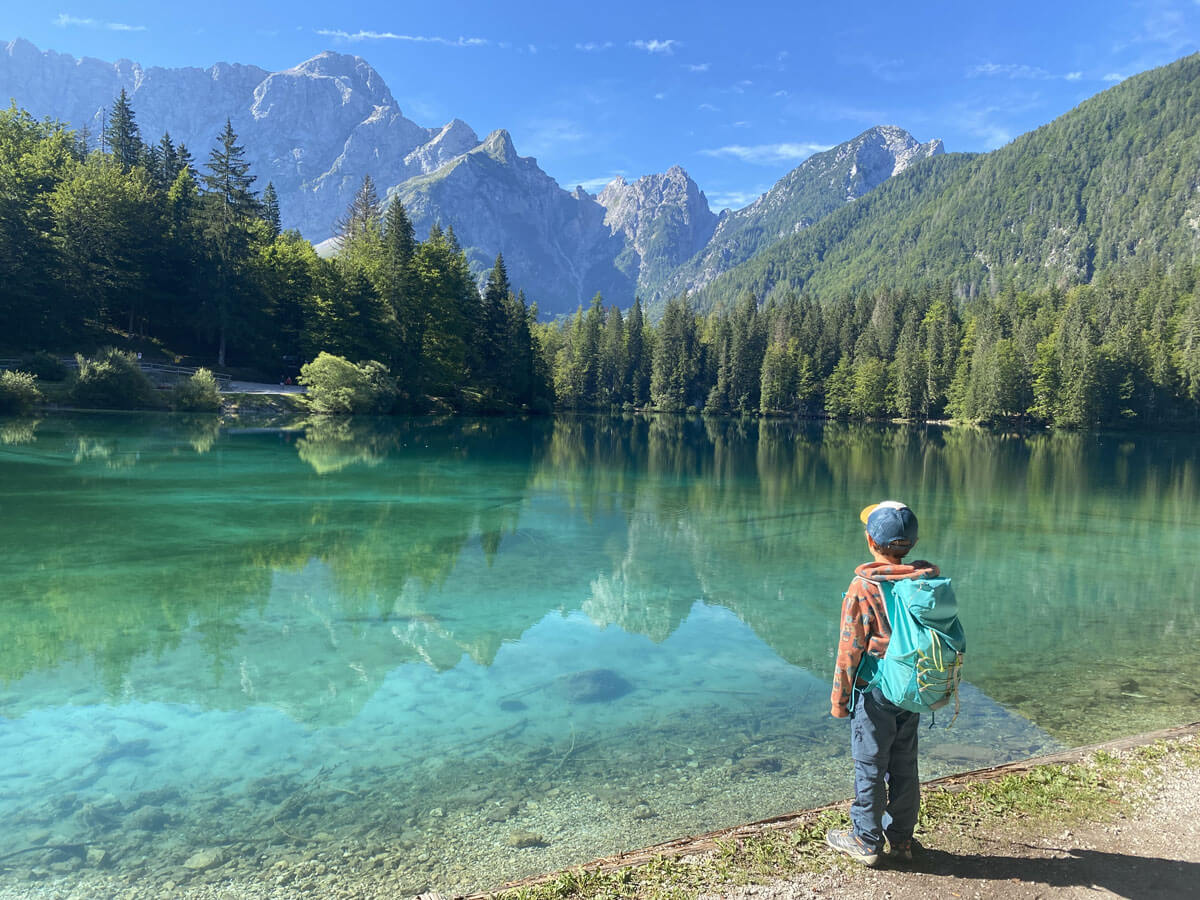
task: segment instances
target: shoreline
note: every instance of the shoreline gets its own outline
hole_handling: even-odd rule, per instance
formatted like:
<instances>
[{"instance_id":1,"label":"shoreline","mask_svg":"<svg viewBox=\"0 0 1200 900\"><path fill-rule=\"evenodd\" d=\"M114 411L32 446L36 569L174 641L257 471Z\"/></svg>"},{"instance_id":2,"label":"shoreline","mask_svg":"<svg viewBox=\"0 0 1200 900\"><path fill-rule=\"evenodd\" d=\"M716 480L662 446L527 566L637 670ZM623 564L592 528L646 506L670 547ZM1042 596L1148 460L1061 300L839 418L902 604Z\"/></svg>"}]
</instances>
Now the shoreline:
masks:
<instances>
[{"instance_id":1,"label":"shoreline","mask_svg":"<svg viewBox=\"0 0 1200 900\"><path fill-rule=\"evenodd\" d=\"M1137 827L1168 843L1166 853L1130 858L1151 868L1177 864L1159 858L1173 851L1200 854L1200 841L1180 837L1172 828L1186 827L1196 832L1192 786L1200 793L1200 722L1188 724L938 778L924 783L922 821L917 831L931 859L911 869L866 869L835 854L823 845L824 831L845 821L846 800L651 845L466 894L439 893L435 884L415 896L428 900L543 900L550 898L749 897L783 900L833 893L849 899L877 897L887 890L894 898L950 896L931 889L930 879L982 878L995 869L1004 875L982 895L1005 898L1076 896L1059 883L1065 853L1089 853L1098 866L1111 866L1117 854L1099 854L1094 848L1105 840L1136 841ZM260 863L231 878L206 878L186 883L131 880L103 871L0 884L0 900L83 900L100 896L138 900L165 897L204 900L287 900L334 897L352 900L410 897L386 869L362 872L336 866L299 879L287 868ZM1039 891L1013 892L1028 872L1050 871ZM1200 858L1178 862L1184 877L1200 877ZM1161 813L1150 801L1183 803L1183 809ZM1134 815L1149 804L1150 818ZM1185 791L1167 790L1182 781ZM1084 849L1064 847L1072 839ZM1011 854L997 850L1007 841Z\"/></svg>"},{"instance_id":2,"label":"shoreline","mask_svg":"<svg viewBox=\"0 0 1200 900\"><path fill-rule=\"evenodd\" d=\"M791 832L812 827L829 813L847 808L850 802L849 798L821 806L800 810L702 834L678 838L646 847L596 859L568 869L509 882L491 890L460 895L423 894L430 900L489 900L519 896L522 889L539 887L563 878L564 873L581 872L604 874L651 864L664 859L682 859L720 851L724 845L734 844L772 832ZM953 794L965 792L974 786L1010 776L1026 774L1040 768L1079 764L1098 754L1109 754L1149 747L1161 742L1169 743L1195 741L1200 734L1200 721L1049 754L936 778L922 783L923 803L931 792ZM568 896L590 896L584 893Z\"/></svg>"}]
</instances>

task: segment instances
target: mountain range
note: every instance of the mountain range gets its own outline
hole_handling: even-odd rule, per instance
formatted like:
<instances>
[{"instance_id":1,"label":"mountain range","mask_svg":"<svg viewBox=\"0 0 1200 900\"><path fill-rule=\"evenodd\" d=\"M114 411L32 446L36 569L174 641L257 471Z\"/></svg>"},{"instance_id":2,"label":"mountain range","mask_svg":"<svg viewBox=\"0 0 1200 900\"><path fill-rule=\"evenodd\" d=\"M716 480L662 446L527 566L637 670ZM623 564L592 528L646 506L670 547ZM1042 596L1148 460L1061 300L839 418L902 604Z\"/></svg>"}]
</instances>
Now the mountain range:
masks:
<instances>
[{"instance_id":1,"label":"mountain range","mask_svg":"<svg viewBox=\"0 0 1200 900\"><path fill-rule=\"evenodd\" d=\"M103 130L106 112L122 89L128 93L145 141L154 143L164 132L189 148L201 168L228 117L262 188L270 180L278 192L283 225L328 248L335 224L367 174L390 197L403 202L420 238L436 223L452 226L476 273L483 275L502 252L512 281L547 315L568 313L600 291L608 302L628 307L638 295L652 304L682 290L696 290L864 195L921 159L944 154L940 140L922 144L898 127L880 126L806 161L745 209L714 215L703 192L680 166L629 181L617 177L596 196L579 187L566 191L530 157L520 156L508 131L496 130L482 139L459 118L439 127L423 127L405 117L380 75L361 57L326 51L290 69L274 72L250 65L218 63L207 69L144 67L125 59L112 63L42 50L21 38L1 46L0 93L36 116L54 117L89 133L94 145Z\"/></svg>"}]
</instances>

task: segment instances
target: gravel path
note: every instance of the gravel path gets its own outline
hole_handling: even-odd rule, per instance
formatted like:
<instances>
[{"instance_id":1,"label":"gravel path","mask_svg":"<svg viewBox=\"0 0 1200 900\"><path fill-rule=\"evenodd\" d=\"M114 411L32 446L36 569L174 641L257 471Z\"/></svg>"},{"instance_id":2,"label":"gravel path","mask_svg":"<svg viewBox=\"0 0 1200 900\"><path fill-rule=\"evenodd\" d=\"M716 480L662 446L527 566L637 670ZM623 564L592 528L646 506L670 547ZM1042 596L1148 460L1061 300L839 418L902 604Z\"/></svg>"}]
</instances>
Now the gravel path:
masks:
<instances>
[{"instance_id":1,"label":"gravel path","mask_svg":"<svg viewBox=\"0 0 1200 900\"><path fill-rule=\"evenodd\" d=\"M1200 896L1200 770L1175 764L1142 787L1135 813L1111 824L1090 826L1050 834L1032 833L1016 823L1001 832L961 836L944 846L934 841L911 871L895 869L868 870L847 860L836 860L828 871L766 885L740 888L709 897L767 900L806 900L835 897L839 900L925 900L929 898L969 898L1081 900L1085 898L1191 898Z\"/></svg>"}]
</instances>

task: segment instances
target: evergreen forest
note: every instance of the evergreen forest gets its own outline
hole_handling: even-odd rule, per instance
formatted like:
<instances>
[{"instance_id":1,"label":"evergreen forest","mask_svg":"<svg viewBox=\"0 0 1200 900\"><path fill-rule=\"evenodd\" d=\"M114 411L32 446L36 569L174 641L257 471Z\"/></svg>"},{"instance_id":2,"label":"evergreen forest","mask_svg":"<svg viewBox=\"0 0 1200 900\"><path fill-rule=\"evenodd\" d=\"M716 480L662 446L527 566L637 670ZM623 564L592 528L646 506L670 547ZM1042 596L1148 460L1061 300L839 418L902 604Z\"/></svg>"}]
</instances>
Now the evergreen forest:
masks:
<instances>
[{"instance_id":1,"label":"evergreen forest","mask_svg":"<svg viewBox=\"0 0 1200 900\"><path fill-rule=\"evenodd\" d=\"M1179 247L1164 241L1158 254L1143 249L1155 208L1174 216L1179 193L1156 194L1155 184L1175 185L1182 168L1156 156L1146 166L1147 195L1119 206L1077 194L1079 215L1091 222L1104 207L1098 242L1109 264L1101 265L1086 247L1065 246L1080 263L1070 280L1025 262L966 282L960 269L929 266L875 281L852 274L911 232L902 220L886 235L868 211L899 196L941 196L954 179L982 177L980 157L930 159L797 236L793 249L843 229L863 246L848 253L843 278L789 279L778 258L763 254L748 265L777 265L775 278L725 279L722 297L677 295L650 316L639 301L624 311L597 297L572 317L546 324L509 282L502 257L478 285L448 223L418 241L402 203L383 203L368 176L338 223L339 252L325 260L297 233L280 231L278 200L270 183L260 190L228 121L201 163L165 134L155 143L144 142L127 96L122 92L98 141L12 107L0 113L0 344L9 355L48 350L59 354L140 338L183 360L274 376L326 353L383 374L396 388L392 412L437 409L516 411L650 409L732 415L785 415L1015 423L1075 428L1125 425L1193 428L1200 424L1200 267ZM1000 209L1012 194L1035 209L1039 176L1020 168L1022 181L991 185ZM955 215L938 231L922 224L919 243L960 240L966 217ZM1071 166L1106 166L1080 146ZM1051 227L1032 213L1024 228ZM997 222L998 236L1014 229Z\"/></svg>"}]
</instances>

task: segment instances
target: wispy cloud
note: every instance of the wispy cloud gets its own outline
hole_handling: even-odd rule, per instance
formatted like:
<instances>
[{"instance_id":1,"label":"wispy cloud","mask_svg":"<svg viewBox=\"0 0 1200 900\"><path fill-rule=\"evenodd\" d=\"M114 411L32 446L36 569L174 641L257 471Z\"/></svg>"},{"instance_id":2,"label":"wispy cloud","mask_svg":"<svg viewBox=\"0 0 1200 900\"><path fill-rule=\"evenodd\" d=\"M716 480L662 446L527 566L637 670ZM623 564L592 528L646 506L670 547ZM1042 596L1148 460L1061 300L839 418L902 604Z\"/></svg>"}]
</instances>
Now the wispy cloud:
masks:
<instances>
[{"instance_id":1,"label":"wispy cloud","mask_svg":"<svg viewBox=\"0 0 1200 900\"><path fill-rule=\"evenodd\" d=\"M631 42L629 46L651 53L661 53L667 55L673 54L675 49L680 46L680 42L674 39L658 40L660 39L653 39L649 40L636 40Z\"/></svg>"},{"instance_id":2,"label":"wispy cloud","mask_svg":"<svg viewBox=\"0 0 1200 900\"><path fill-rule=\"evenodd\" d=\"M715 112L720 111L718 107L710 103L706 102L699 104L698 109L699 111Z\"/></svg>"},{"instance_id":3,"label":"wispy cloud","mask_svg":"<svg viewBox=\"0 0 1200 900\"><path fill-rule=\"evenodd\" d=\"M625 173L621 172L612 175L580 180L572 183L572 185L580 186L590 193L597 194L616 178L623 177Z\"/></svg>"},{"instance_id":4,"label":"wispy cloud","mask_svg":"<svg viewBox=\"0 0 1200 900\"><path fill-rule=\"evenodd\" d=\"M754 164L771 165L781 163L802 161L814 153L828 149L827 145L814 143L803 142L799 143L779 143L748 146L744 145L729 145L718 148L701 150L702 154L715 157L727 157Z\"/></svg>"},{"instance_id":5,"label":"wispy cloud","mask_svg":"<svg viewBox=\"0 0 1200 900\"><path fill-rule=\"evenodd\" d=\"M485 46L489 44L488 40L475 37L460 37L453 39L437 36L430 36L412 35L364 30L352 33L343 30L327 29L318 29L314 32L319 35L353 42L369 40L391 40L409 42L434 44L453 47L468 47Z\"/></svg>"},{"instance_id":6,"label":"wispy cloud","mask_svg":"<svg viewBox=\"0 0 1200 900\"><path fill-rule=\"evenodd\" d=\"M686 64L684 69L694 73L701 73L709 71L710 67L710 63L704 62L706 63L694 64Z\"/></svg>"},{"instance_id":7,"label":"wispy cloud","mask_svg":"<svg viewBox=\"0 0 1200 900\"><path fill-rule=\"evenodd\" d=\"M1103 81L1112 83L1116 83L1124 80L1129 76L1118 72L1109 72L1103 76Z\"/></svg>"},{"instance_id":8,"label":"wispy cloud","mask_svg":"<svg viewBox=\"0 0 1200 900\"><path fill-rule=\"evenodd\" d=\"M575 49L584 52L596 52L606 50L612 48L614 44L610 41L600 42L589 41L589 42L575 44Z\"/></svg>"},{"instance_id":9,"label":"wispy cloud","mask_svg":"<svg viewBox=\"0 0 1200 900\"><path fill-rule=\"evenodd\" d=\"M706 196L709 200L711 208L718 210L727 208L732 209L741 209L758 199L765 192L767 188L760 189L719 191L705 191Z\"/></svg>"},{"instance_id":10,"label":"wispy cloud","mask_svg":"<svg viewBox=\"0 0 1200 900\"><path fill-rule=\"evenodd\" d=\"M51 23L59 27L79 27L124 32L137 32L146 31L148 27L141 25L133 25L122 23L101 21L93 18L83 18L70 15L66 13L60 13Z\"/></svg>"},{"instance_id":11,"label":"wispy cloud","mask_svg":"<svg viewBox=\"0 0 1200 900\"><path fill-rule=\"evenodd\" d=\"M1075 72L1070 72L1065 75L1064 78L1069 81L1079 81L1082 77L1082 72L1078 71L1073 71Z\"/></svg>"}]
</instances>

